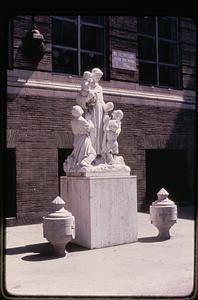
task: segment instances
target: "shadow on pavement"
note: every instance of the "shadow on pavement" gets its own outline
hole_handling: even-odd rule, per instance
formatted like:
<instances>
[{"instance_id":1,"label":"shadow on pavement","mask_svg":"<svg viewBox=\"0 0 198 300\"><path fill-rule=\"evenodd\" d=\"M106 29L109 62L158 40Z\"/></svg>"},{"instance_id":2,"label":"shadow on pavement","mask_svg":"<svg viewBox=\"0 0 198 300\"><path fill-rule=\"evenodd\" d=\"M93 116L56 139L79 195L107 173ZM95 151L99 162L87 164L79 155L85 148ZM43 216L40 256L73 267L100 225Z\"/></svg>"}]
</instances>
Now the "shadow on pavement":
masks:
<instances>
[{"instance_id":1,"label":"shadow on pavement","mask_svg":"<svg viewBox=\"0 0 198 300\"><path fill-rule=\"evenodd\" d=\"M62 258L61 256L57 256L52 253L48 253L44 254L38 253L39 254L28 255L21 258L21 259L25 261L36 262L48 260L50 260Z\"/></svg>"},{"instance_id":2,"label":"shadow on pavement","mask_svg":"<svg viewBox=\"0 0 198 300\"><path fill-rule=\"evenodd\" d=\"M16 255L30 252L41 253L46 253L53 250L51 244L46 242L47 243L32 244L19 247L11 248L6 249L5 252L6 255Z\"/></svg>"},{"instance_id":3,"label":"shadow on pavement","mask_svg":"<svg viewBox=\"0 0 198 300\"><path fill-rule=\"evenodd\" d=\"M54 259L61 258L61 257L55 255L53 247L50 243L46 242L47 243L32 244L24 246L12 248L5 249L5 254L8 255L13 255L24 254L30 252L36 253L34 254L28 255L21 258L22 260L29 261L41 261ZM72 252L76 252L88 250L87 248L77 245L70 243L66 246L66 249L68 253Z\"/></svg>"},{"instance_id":4,"label":"shadow on pavement","mask_svg":"<svg viewBox=\"0 0 198 300\"><path fill-rule=\"evenodd\" d=\"M164 239L157 237L159 236L151 236L153 237L148 237L138 238L138 241L143 243L147 243L160 242L167 240L169 239L162 238Z\"/></svg>"}]
</instances>

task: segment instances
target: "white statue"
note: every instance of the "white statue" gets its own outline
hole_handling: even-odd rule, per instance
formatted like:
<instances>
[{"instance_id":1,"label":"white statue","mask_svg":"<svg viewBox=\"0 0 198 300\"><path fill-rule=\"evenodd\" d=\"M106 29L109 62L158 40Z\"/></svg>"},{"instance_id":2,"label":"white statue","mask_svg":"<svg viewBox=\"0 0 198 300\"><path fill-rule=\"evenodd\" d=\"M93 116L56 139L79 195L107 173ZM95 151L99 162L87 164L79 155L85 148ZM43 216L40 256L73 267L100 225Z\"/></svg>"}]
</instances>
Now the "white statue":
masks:
<instances>
[{"instance_id":1,"label":"white statue","mask_svg":"<svg viewBox=\"0 0 198 300\"><path fill-rule=\"evenodd\" d=\"M73 106L72 110L72 114L74 118L71 122L72 129L74 136L74 148L72 154L64 161L64 171L67 173L74 171L89 172L114 172L114 171L130 173L130 168L126 166L122 156L118 156L119 152L118 142L117 139L121 131L121 121L123 117L123 112L120 110L113 110L115 105L111 102L105 103L103 99L103 91L99 83L103 73L100 69L95 68L90 72L86 70L83 74L83 79L81 85L81 89L77 96L76 100L78 105ZM108 115L112 110L112 116ZM84 117L82 116L84 112Z\"/></svg>"},{"instance_id":2,"label":"white statue","mask_svg":"<svg viewBox=\"0 0 198 300\"><path fill-rule=\"evenodd\" d=\"M92 144L96 152L97 156L101 156L102 152L102 144L104 131L103 130L103 118L105 113L113 109L113 103L111 102L105 103L103 99L103 92L102 88L98 83L102 77L103 73L99 68L93 68L90 74L84 72L85 75L89 75L89 79L83 79L88 81L86 85L88 93L84 93L84 89L85 81L83 84L83 90L81 85L81 90L77 97L77 102L83 109L86 108L85 113L85 119L92 121L94 125L94 129L91 133L91 138Z\"/></svg>"},{"instance_id":3,"label":"white statue","mask_svg":"<svg viewBox=\"0 0 198 300\"><path fill-rule=\"evenodd\" d=\"M74 118L71 122L72 130L74 134L74 141L73 145L74 147L73 151L64 162L64 171L66 172L71 171L75 171L87 166L91 165L92 161L96 158L96 153L92 145L90 137L90 133L94 128L92 121L88 121L81 115L85 112L83 110L80 106L76 105L72 107L72 114Z\"/></svg>"}]
</instances>

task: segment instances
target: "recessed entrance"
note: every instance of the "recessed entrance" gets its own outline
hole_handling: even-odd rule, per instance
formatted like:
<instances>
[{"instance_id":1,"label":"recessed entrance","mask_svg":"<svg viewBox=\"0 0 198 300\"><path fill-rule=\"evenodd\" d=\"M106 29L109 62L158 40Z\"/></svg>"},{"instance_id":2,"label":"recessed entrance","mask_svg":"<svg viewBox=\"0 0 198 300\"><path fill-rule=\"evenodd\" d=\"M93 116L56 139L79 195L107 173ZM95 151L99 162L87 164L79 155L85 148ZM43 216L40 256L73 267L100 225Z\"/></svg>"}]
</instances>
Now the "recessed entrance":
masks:
<instances>
[{"instance_id":1,"label":"recessed entrance","mask_svg":"<svg viewBox=\"0 0 198 300\"><path fill-rule=\"evenodd\" d=\"M67 157L72 153L73 149L69 148L59 148L58 151L58 177L59 181L58 179L59 189L59 195L60 193L60 177L62 176L66 176L66 175L63 169L63 164Z\"/></svg>"},{"instance_id":2,"label":"recessed entrance","mask_svg":"<svg viewBox=\"0 0 198 300\"><path fill-rule=\"evenodd\" d=\"M188 200L188 179L187 162L187 158L186 151L182 150L146 150L146 204L149 205L157 199L157 193L163 186L169 193L169 198L177 204L187 204Z\"/></svg>"}]
</instances>

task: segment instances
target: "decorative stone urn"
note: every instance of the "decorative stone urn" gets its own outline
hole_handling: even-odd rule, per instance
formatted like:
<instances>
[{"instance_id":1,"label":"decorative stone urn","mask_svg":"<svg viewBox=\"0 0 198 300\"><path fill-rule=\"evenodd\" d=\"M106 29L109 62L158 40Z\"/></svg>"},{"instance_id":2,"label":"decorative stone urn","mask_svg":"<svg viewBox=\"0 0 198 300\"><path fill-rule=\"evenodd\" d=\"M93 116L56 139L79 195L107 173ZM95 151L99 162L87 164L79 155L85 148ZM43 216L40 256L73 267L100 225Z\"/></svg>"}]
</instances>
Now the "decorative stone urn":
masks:
<instances>
[{"instance_id":1,"label":"decorative stone urn","mask_svg":"<svg viewBox=\"0 0 198 300\"><path fill-rule=\"evenodd\" d=\"M158 198L150 207L150 216L151 222L159 231L159 233L158 238L163 239L169 239L170 235L169 231L172 226L176 223L177 219L177 207L173 201L168 198L169 194L163 187L157 194Z\"/></svg>"},{"instance_id":2,"label":"decorative stone urn","mask_svg":"<svg viewBox=\"0 0 198 300\"><path fill-rule=\"evenodd\" d=\"M43 217L43 235L53 246L56 255L61 256L65 256L67 252L65 248L69 241L70 241L75 238L75 219L73 215L68 211L64 208L65 203L63 199L61 197L57 196L52 202L53 206L53 212L49 213L47 216Z\"/></svg>"}]
</instances>

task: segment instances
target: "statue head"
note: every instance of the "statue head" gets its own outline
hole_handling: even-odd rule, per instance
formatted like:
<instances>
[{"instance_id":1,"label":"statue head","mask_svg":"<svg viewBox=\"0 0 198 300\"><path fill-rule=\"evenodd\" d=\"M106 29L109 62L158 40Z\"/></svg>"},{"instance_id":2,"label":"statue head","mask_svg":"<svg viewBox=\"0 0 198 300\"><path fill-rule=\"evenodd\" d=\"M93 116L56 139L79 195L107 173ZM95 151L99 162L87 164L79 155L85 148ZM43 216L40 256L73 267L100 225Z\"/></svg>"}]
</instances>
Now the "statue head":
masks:
<instances>
[{"instance_id":1,"label":"statue head","mask_svg":"<svg viewBox=\"0 0 198 300\"><path fill-rule=\"evenodd\" d=\"M80 117L80 115L81 117L84 112L82 108L78 105L76 105L72 107L72 115L76 118Z\"/></svg>"},{"instance_id":2,"label":"statue head","mask_svg":"<svg viewBox=\"0 0 198 300\"><path fill-rule=\"evenodd\" d=\"M83 76L84 80L85 78L86 80L91 78L91 72L89 71L84 71Z\"/></svg>"},{"instance_id":3,"label":"statue head","mask_svg":"<svg viewBox=\"0 0 198 300\"><path fill-rule=\"evenodd\" d=\"M119 120L123 120L122 119L124 115L122 111L123 110L114 110L112 113L113 119L121 121Z\"/></svg>"},{"instance_id":4,"label":"statue head","mask_svg":"<svg viewBox=\"0 0 198 300\"><path fill-rule=\"evenodd\" d=\"M98 68L93 68L91 72L92 73L92 77L95 82L98 82L101 78L103 76L103 72Z\"/></svg>"}]
</instances>

